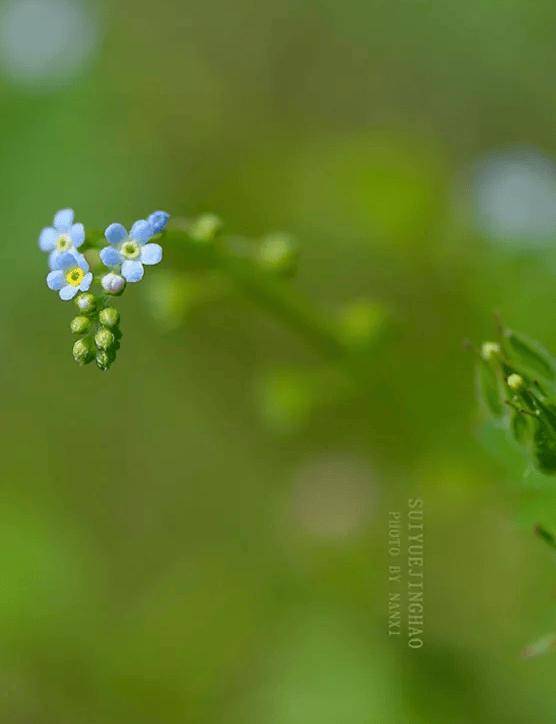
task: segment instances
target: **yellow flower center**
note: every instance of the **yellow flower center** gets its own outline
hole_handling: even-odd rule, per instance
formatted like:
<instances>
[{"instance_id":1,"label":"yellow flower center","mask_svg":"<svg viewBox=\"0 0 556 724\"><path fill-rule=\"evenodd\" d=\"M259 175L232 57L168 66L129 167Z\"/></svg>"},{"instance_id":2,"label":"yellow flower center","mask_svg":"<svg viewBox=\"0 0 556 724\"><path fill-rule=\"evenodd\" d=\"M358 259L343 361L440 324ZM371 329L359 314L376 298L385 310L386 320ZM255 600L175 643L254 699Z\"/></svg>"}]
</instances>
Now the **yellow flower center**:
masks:
<instances>
[{"instance_id":1,"label":"yellow flower center","mask_svg":"<svg viewBox=\"0 0 556 724\"><path fill-rule=\"evenodd\" d=\"M65 277L68 283L69 284L77 288L81 283L85 275L84 270L80 267L75 267L68 270L66 273Z\"/></svg>"},{"instance_id":2,"label":"yellow flower center","mask_svg":"<svg viewBox=\"0 0 556 724\"><path fill-rule=\"evenodd\" d=\"M130 240L123 243L121 247L121 251L122 255L128 259L133 259L137 258L140 254L140 248L138 244L134 240Z\"/></svg>"},{"instance_id":3,"label":"yellow flower center","mask_svg":"<svg viewBox=\"0 0 556 724\"><path fill-rule=\"evenodd\" d=\"M70 248L72 244L71 240L67 234L63 234L57 238L56 247L59 252L63 252Z\"/></svg>"}]
</instances>

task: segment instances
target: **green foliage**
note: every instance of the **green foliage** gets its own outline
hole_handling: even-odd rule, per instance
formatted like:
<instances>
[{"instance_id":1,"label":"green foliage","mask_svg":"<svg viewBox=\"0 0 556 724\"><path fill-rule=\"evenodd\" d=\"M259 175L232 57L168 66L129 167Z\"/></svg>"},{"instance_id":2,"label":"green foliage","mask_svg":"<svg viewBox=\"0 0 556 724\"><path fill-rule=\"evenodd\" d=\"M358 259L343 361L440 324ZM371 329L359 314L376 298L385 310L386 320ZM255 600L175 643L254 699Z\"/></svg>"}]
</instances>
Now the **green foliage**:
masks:
<instances>
[{"instance_id":1,"label":"green foliage","mask_svg":"<svg viewBox=\"0 0 556 724\"><path fill-rule=\"evenodd\" d=\"M486 342L482 345L477 363L478 369L479 394L488 413L503 424L518 443L531 455L538 470L545 475L556 475L556 394L553 384L555 377L556 359L538 343L510 329L502 329L501 343Z\"/></svg>"}]
</instances>

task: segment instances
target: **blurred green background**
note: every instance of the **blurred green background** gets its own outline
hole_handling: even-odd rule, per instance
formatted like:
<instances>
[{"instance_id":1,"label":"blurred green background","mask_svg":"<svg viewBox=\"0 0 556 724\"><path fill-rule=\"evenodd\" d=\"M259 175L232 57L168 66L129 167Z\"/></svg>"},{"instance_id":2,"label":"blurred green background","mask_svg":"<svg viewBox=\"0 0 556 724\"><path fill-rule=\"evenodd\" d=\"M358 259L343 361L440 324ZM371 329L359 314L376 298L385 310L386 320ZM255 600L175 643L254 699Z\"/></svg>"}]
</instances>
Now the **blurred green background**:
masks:
<instances>
[{"instance_id":1,"label":"blurred green background","mask_svg":"<svg viewBox=\"0 0 556 724\"><path fill-rule=\"evenodd\" d=\"M2 721L13 723L376 724L554 721L556 657L520 658L523 646L556 629L554 560L530 530L539 517L556 517L555 481L540 482L480 419L474 397L473 361L461 341L493 336L492 310L556 350L556 267L555 4L494 0L262 2L0 0L0 209L4 223L1 272L2 494L0 498L0 709ZM45 261L35 241L56 210L71 205L87 227L130 222L160 207L180 216L215 210L229 230L254 236L284 228L300 239L300 270L293 284L331 316L353 299L369 298L389 311L391 331L368 358L368 384L358 393L322 401L306 382L324 364L306 342L241 294L214 295L210 280L187 276L175 311L165 300L164 274L172 268L172 256L122 299L124 342L117 363L108 374L73 364L68 329L71 312L44 285ZM405 511L409 496L425 500L426 530L425 648L415 652L387 635L387 511Z\"/></svg>"}]
</instances>

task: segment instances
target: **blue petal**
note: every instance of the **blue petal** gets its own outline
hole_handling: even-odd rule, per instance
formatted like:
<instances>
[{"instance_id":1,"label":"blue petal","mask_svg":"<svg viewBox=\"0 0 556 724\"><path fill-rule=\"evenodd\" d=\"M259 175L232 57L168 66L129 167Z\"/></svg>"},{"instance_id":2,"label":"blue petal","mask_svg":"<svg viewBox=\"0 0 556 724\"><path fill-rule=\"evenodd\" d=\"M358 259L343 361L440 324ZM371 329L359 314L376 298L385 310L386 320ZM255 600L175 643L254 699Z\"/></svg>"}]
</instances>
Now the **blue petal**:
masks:
<instances>
[{"instance_id":1,"label":"blue petal","mask_svg":"<svg viewBox=\"0 0 556 724\"><path fill-rule=\"evenodd\" d=\"M80 291L84 292L88 291L90 287L93 280L93 274L89 272L85 276L82 281L79 287Z\"/></svg>"},{"instance_id":2,"label":"blue petal","mask_svg":"<svg viewBox=\"0 0 556 724\"><path fill-rule=\"evenodd\" d=\"M64 301L68 301L72 299L76 296L79 291L78 287L67 284L67 285L61 288L59 292L60 298Z\"/></svg>"},{"instance_id":3,"label":"blue petal","mask_svg":"<svg viewBox=\"0 0 556 724\"><path fill-rule=\"evenodd\" d=\"M122 263L122 256L113 246L108 246L103 248L100 252L100 257L103 263L107 266L114 266L118 265Z\"/></svg>"},{"instance_id":4,"label":"blue petal","mask_svg":"<svg viewBox=\"0 0 556 724\"><path fill-rule=\"evenodd\" d=\"M136 241L141 245L147 242L154 234L153 228L148 221L140 220L135 222L133 226L129 235L131 239Z\"/></svg>"},{"instance_id":5,"label":"blue petal","mask_svg":"<svg viewBox=\"0 0 556 724\"><path fill-rule=\"evenodd\" d=\"M56 265L58 257L59 257L61 252L60 252L55 249L50 253L49 258L49 268L52 270L59 268Z\"/></svg>"},{"instance_id":6,"label":"blue petal","mask_svg":"<svg viewBox=\"0 0 556 724\"><path fill-rule=\"evenodd\" d=\"M81 246L85 239L85 232L83 224L77 223L72 226L70 230L69 234L74 246L77 248Z\"/></svg>"},{"instance_id":7,"label":"blue petal","mask_svg":"<svg viewBox=\"0 0 556 724\"><path fill-rule=\"evenodd\" d=\"M154 233L159 233L164 230L169 220L170 216L167 212L161 211L156 211L149 216L148 220L151 225L153 229Z\"/></svg>"},{"instance_id":8,"label":"blue petal","mask_svg":"<svg viewBox=\"0 0 556 724\"><path fill-rule=\"evenodd\" d=\"M143 264L150 265L158 264L161 261L163 253L162 247L158 244L154 243L148 243L141 248L141 253L140 260Z\"/></svg>"},{"instance_id":9,"label":"blue petal","mask_svg":"<svg viewBox=\"0 0 556 724\"><path fill-rule=\"evenodd\" d=\"M54 227L61 233L68 232L73 223L74 217L74 211L71 209L65 209L57 212L54 218Z\"/></svg>"},{"instance_id":10,"label":"blue petal","mask_svg":"<svg viewBox=\"0 0 556 724\"><path fill-rule=\"evenodd\" d=\"M46 279L48 287L52 290L59 291L65 283L65 278L64 273L60 270L55 270L57 271L52 271L48 274Z\"/></svg>"},{"instance_id":11,"label":"blue petal","mask_svg":"<svg viewBox=\"0 0 556 724\"><path fill-rule=\"evenodd\" d=\"M123 277L129 282L136 282L140 281L143 277L144 273L144 269L142 263L137 261L125 260L122 265L121 272Z\"/></svg>"},{"instance_id":12,"label":"blue petal","mask_svg":"<svg viewBox=\"0 0 556 724\"><path fill-rule=\"evenodd\" d=\"M70 252L62 252L52 256L52 265L53 269L59 270L57 269L65 270L71 267L78 265L76 255Z\"/></svg>"},{"instance_id":13,"label":"blue petal","mask_svg":"<svg viewBox=\"0 0 556 724\"><path fill-rule=\"evenodd\" d=\"M127 231L124 226L118 223L112 223L105 231L105 237L109 243L114 244L118 244L128 237Z\"/></svg>"},{"instance_id":14,"label":"blue petal","mask_svg":"<svg viewBox=\"0 0 556 724\"><path fill-rule=\"evenodd\" d=\"M46 252L54 249L55 247L58 236L58 234L53 227L47 227L42 230L39 239L39 246L41 250Z\"/></svg>"}]
</instances>

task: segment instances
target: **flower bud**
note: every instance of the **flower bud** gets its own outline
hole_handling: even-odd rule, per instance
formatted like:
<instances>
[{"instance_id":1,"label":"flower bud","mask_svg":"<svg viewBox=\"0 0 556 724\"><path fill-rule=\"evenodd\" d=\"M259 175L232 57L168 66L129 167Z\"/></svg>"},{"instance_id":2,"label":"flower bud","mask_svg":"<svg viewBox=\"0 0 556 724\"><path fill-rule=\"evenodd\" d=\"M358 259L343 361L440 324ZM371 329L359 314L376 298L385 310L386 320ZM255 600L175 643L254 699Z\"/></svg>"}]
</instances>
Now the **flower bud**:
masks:
<instances>
[{"instance_id":1,"label":"flower bud","mask_svg":"<svg viewBox=\"0 0 556 724\"><path fill-rule=\"evenodd\" d=\"M108 350L114 345L115 341L115 336L110 330L105 327L100 327L95 336L95 343L98 348L102 350Z\"/></svg>"},{"instance_id":2,"label":"flower bud","mask_svg":"<svg viewBox=\"0 0 556 724\"><path fill-rule=\"evenodd\" d=\"M84 365L90 362L94 356L94 351L90 340L85 338L76 340L73 346L73 356L76 362L81 365Z\"/></svg>"},{"instance_id":3,"label":"flower bud","mask_svg":"<svg viewBox=\"0 0 556 724\"><path fill-rule=\"evenodd\" d=\"M99 350L96 355L96 363L99 368L104 371L108 370L114 360L114 357L115 356L104 350Z\"/></svg>"},{"instance_id":4,"label":"flower bud","mask_svg":"<svg viewBox=\"0 0 556 724\"><path fill-rule=\"evenodd\" d=\"M216 235L222 226L222 222L220 218L214 214L204 214L196 219L192 224L190 230L191 237L197 241L207 243L213 241Z\"/></svg>"},{"instance_id":5,"label":"flower bud","mask_svg":"<svg viewBox=\"0 0 556 724\"><path fill-rule=\"evenodd\" d=\"M116 327L119 323L120 315L117 309L113 307L105 307L99 314L99 319L101 323L106 327L111 328Z\"/></svg>"},{"instance_id":6,"label":"flower bud","mask_svg":"<svg viewBox=\"0 0 556 724\"><path fill-rule=\"evenodd\" d=\"M82 293L77 296L75 302L80 311L86 313L92 312L95 308L95 298L93 294L89 293Z\"/></svg>"},{"instance_id":7,"label":"flower bud","mask_svg":"<svg viewBox=\"0 0 556 724\"><path fill-rule=\"evenodd\" d=\"M85 316L79 316L75 317L71 322L70 327L72 334L82 334L86 333L89 329L91 324L90 319Z\"/></svg>"},{"instance_id":8,"label":"flower bud","mask_svg":"<svg viewBox=\"0 0 556 724\"><path fill-rule=\"evenodd\" d=\"M120 295L125 290L126 282L124 278L118 274L111 272L102 277L101 283L104 290L108 293L114 295Z\"/></svg>"},{"instance_id":9,"label":"flower bud","mask_svg":"<svg viewBox=\"0 0 556 724\"><path fill-rule=\"evenodd\" d=\"M522 377L518 374L514 373L507 378L507 383L511 390L515 392L519 391L523 387L524 381Z\"/></svg>"},{"instance_id":10,"label":"flower bud","mask_svg":"<svg viewBox=\"0 0 556 724\"><path fill-rule=\"evenodd\" d=\"M481 347L481 356L485 361L489 361L496 357L500 355L501 350L499 344L494 342L484 342Z\"/></svg>"},{"instance_id":11,"label":"flower bud","mask_svg":"<svg viewBox=\"0 0 556 724\"><path fill-rule=\"evenodd\" d=\"M257 259L260 266L270 271L282 274L292 273L295 269L298 257L298 251L294 239L289 235L285 233L275 233L265 237L261 242L257 252Z\"/></svg>"}]
</instances>

